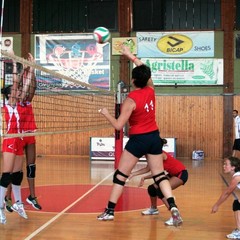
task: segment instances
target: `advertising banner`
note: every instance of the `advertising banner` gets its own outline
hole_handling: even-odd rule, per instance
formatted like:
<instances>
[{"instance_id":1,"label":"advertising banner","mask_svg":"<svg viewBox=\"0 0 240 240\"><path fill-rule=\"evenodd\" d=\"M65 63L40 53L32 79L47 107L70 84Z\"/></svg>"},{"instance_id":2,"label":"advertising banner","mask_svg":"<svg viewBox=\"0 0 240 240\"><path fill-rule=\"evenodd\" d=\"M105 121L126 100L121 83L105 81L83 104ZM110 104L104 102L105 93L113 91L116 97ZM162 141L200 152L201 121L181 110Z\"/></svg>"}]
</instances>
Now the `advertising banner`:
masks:
<instances>
[{"instance_id":1,"label":"advertising banner","mask_svg":"<svg viewBox=\"0 0 240 240\"><path fill-rule=\"evenodd\" d=\"M77 90L86 89L83 85L81 88L81 82L93 85L93 86L109 90L110 88L110 43L98 44L96 42L93 38L93 34L75 34L71 35L67 34L51 34L47 35L35 35L35 55L36 63L46 68L67 76L79 81L79 85L74 87L67 84L60 79L53 79L52 84L57 84L57 87L64 90L69 88L73 91L75 87ZM37 86L40 90L52 85L47 78L47 80L40 74L36 74L37 80Z\"/></svg>"},{"instance_id":2,"label":"advertising banner","mask_svg":"<svg viewBox=\"0 0 240 240\"><path fill-rule=\"evenodd\" d=\"M141 60L147 65L151 68L152 74L152 78L154 85L173 85L177 84L182 85L223 85L223 59L175 59L169 58L171 59L149 58L142 58Z\"/></svg>"},{"instance_id":3,"label":"advertising banner","mask_svg":"<svg viewBox=\"0 0 240 240\"><path fill-rule=\"evenodd\" d=\"M106 160L106 161L115 159L115 138L113 137L91 137L90 140L90 159L93 160ZM167 140L167 144L163 146L163 150L169 153L175 157L176 157L176 139L174 138L164 138ZM128 141L128 137L124 137L123 140L123 149ZM144 156L141 160L146 160Z\"/></svg>"},{"instance_id":4,"label":"advertising banner","mask_svg":"<svg viewBox=\"0 0 240 240\"><path fill-rule=\"evenodd\" d=\"M137 32L138 53L138 57L141 58L151 57L156 58L165 57L169 58L184 57L184 58L188 57L201 58L210 57L214 57L214 32L210 31L197 31L195 32Z\"/></svg>"}]
</instances>

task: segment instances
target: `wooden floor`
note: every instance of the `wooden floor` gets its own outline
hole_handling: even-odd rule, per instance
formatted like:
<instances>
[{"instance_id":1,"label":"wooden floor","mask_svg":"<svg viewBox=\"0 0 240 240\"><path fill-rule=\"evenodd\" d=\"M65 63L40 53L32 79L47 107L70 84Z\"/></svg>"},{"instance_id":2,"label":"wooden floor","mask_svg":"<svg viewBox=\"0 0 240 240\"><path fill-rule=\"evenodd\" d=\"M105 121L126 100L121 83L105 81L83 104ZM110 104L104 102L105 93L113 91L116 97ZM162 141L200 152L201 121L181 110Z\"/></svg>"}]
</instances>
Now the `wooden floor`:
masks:
<instances>
[{"instance_id":1,"label":"wooden floor","mask_svg":"<svg viewBox=\"0 0 240 240\"><path fill-rule=\"evenodd\" d=\"M87 213L71 213L67 211L68 207L59 212L32 211L29 207L27 211L29 217L28 221L22 218L15 213L7 213L7 225L0 225L0 240L23 239L33 239L38 240L53 239L64 240L68 239L89 240L153 240L217 240L226 239L226 234L230 233L235 227L233 213L231 209L233 198L232 196L221 206L219 212L215 214L211 214L211 208L225 186L218 173L222 171L222 162L220 159L212 160L194 161L190 159L181 160L187 167L189 171L189 180L186 185L174 191L175 196L184 221L183 225L177 228L164 226L164 222L170 217L168 210L163 206L159 206L160 214L153 216L141 216L141 209L132 211L117 212L115 215L115 220L110 222L102 222L95 219L99 212ZM90 184L97 188L102 185L111 185L112 180L113 164L109 162L95 162L91 164L88 158L63 156L59 157L39 157L37 160L37 173L36 184L41 187L54 185L58 186L70 184ZM56 199L49 199L47 200L57 205L61 203L61 196ZM139 178L129 182L128 186L137 186ZM91 200L91 191L83 194L89 195L89 204ZM28 186L24 177L23 187ZM144 186L146 188L150 182L146 182ZM73 200L69 206L75 204ZM66 194L63 189L62 196ZM136 167L138 168L143 164L140 164ZM39 201L43 200L40 196ZM105 206L100 207L102 210Z\"/></svg>"}]
</instances>

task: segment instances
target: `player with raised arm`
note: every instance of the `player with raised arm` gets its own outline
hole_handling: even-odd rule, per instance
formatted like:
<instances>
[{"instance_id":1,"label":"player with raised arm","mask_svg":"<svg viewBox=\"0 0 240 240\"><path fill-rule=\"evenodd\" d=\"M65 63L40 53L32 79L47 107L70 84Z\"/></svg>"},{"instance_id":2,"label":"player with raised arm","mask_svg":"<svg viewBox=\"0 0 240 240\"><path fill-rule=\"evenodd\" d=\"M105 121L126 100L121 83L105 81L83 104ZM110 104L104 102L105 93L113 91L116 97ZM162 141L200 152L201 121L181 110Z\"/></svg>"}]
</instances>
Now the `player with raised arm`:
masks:
<instances>
[{"instance_id":1,"label":"player with raised arm","mask_svg":"<svg viewBox=\"0 0 240 240\"><path fill-rule=\"evenodd\" d=\"M37 128L36 125L32 105L31 103L35 94L36 86L36 79L33 68L31 67L25 68L21 76L21 82L24 87L25 83L30 81L29 87L24 100L20 103L25 107L25 114L24 121L21 122L22 126L22 133L30 133L35 132ZM23 141L26 158L27 164L26 168L27 172L27 178L29 186L30 194L26 200L26 201L36 209L41 211L41 207L38 202L35 193L35 183L36 161L36 141L35 136L28 136L23 138ZM11 190L11 185L9 185L6 197L5 196L6 208L10 213L12 211ZM28 57L28 61L35 62L33 57L29 52Z\"/></svg>"},{"instance_id":2,"label":"player with raised arm","mask_svg":"<svg viewBox=\"0 0 240 240\"><path fill-rule=\"evenodd\" d=\"M144 64L136 57L131 53L128 47L123 45L122 48L122 54L134 62L137 66L132 71L132 85L134 90L129 93L127 98L123 102L120 115L117 119L110 114L106 108L100 109L100 113L107 119L116 130L121 130L128 121L130 126L129 129L129 139L121 156L118 168L113 177L113 185L108 204L104 212L97 217L98 220L114 220L114 210L118 200L122 193L125 183L134 167L142 155L148 155L148 163L152 173L152 177L157 187L159 187L167 200L173 219L174 225L177 226L182 222L179 211L176 205L172 194L172 190L168 179L164 172L163 165L162 143L160 137L155 115L155 93L151 76L151 71L149 67Z\"/></svg>"}]
</instances>

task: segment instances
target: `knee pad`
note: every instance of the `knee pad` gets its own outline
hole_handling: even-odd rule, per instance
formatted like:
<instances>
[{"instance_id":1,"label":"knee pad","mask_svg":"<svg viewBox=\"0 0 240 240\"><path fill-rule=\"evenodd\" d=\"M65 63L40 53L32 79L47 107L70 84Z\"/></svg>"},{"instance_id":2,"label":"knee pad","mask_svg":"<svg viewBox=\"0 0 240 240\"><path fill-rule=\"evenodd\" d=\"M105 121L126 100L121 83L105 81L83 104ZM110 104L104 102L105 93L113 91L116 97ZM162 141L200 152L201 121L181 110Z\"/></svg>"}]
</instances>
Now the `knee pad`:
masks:
<instances>
[{"instance_id":1,"label":"knee pad","mask_svg":"<svg viewBox=\"0 0 240 240\"><path fill-rule=\"evenodd\" d=\"M117 177L117 175L120 175L126 178L127 180L128 176L121 172L117 169L114 174L113 179L113 183L118 184L124 186L125 185L125 181L119 180Z\"/></svg>"},{"instance_id":2,"label":"knee pad","mask_svg":"<svg viewBox=\"0 0 240 240\"><path fill-rule=\"evenodd\" d=\"M27 178L35 178L36 166L36 164L30 164L26 167L27 169Z\"/></svg>"},{"instance_id":3,"label":"knee pad","mask_svg":"<svg viewBox=\"0 0 240 240\"><path fill-rule=\"evenodd\" d=\"M161 199L165 198L164 197L163 192L162 194L161 190L159 186L156 190L157 192L157 196Z\"/></svg>"},{"instance_id":4,"label":"knee pad","mask_svg":"<svg viewBox=\"0 0 240 240\"><path fill-rule=\"evenodd\" d=\"M148 188L148 193L150 197L156 197L157 195L157 189L155 188L153 184L151 185L149 185Z\"/></svg>"},{"instance_id":5,"label":"knee pad","mask_svg":"<svg viewBox=\"0 0 240 240\"><path fill-rule=\"evenodd\" d=\"M9 187L8 186L11 182L11 174L9 173L2 173L2 176L0 181L0 185L5 188Z\"/></svg>"},{"instance_id":6,"label":"knee pad","mask_svg":"<svg viewBox=\"0 0 240 240\"><path fill-rule=\"evenodd\" d=\"M21 171L17 172L15 172L11 174L11 176L12 184L15 185L20 186L23 179L23 172Z\"/></svg>"},{"instance_id":7,"label":"knee pad","mask_svg":"<svg viewBox=\"0 0 240 240\"><path fill-rule=\"evenodd\" d=\"M167 176L166 176L164 171L154 176L152 176L153 179L156 185L159 186L160 182L166 180L168 180ZM159 178L158 180L156 179Z\"/></svg>"}]
</instances>

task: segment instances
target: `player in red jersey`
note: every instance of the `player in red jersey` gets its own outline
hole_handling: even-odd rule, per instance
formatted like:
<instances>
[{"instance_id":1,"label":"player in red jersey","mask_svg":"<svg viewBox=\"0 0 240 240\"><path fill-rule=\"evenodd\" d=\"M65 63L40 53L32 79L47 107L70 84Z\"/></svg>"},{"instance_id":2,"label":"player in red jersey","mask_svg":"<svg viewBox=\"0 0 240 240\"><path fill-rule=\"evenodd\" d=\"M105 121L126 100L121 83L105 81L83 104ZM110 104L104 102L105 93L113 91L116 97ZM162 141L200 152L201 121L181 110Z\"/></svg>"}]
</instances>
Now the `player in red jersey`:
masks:
<instances>
[{"instance_id":1,"label":"player in red jersey","mask_svg":"<svg viewBox=\"0 0 240 240\"><path fill-rule=\"evenodd\" d=\"M152 173L152 177L157 187L160 188L167 200L173 219L174 225L177 226L182 222L179 211L176 205L172 194L172 190L168 179L164 172L163 163L162 144L155 116L155 93L153 83L151 77L151 71L149 67L144 64L130 52L129 47L122 45L122 54L134 62L137 66L132 71L132 80L131 82L134 89L123 102L120 115L117 120L110 114L106 108L99 109L99 111L110 123L116 130L121 130L128 121L129 123L129 139L121 156L118 168L113 177L113 186L107 207L104 212L97 217L98 220L114 220L114 210L117 202L123 191L125 183L134 167L142 155L148 155L148 162Z\"/></svg>"},{"instance_id":2,"label":"player in red jersey","mask_svg":"<svg viewBox=\"0 0 240 240\"><path fill-rule=\"evenodd\" d=\"M27 67L29 68L25 68L22 74L21 81L23 88L27 83L29 86L28 91L26 94L25 99L20 103L25 109L25 114L24 121L21 121L21 125L22 133L31 133L36 131L37 127L35 121L32 105L31 103L35 94L36 86L36 78L34 73L34 69L31 67ZM23 137L23 141L26 158L27 164L26 169L27 167L27 178L29 186L30 194L26 200L26 201L36 209L41 211L41 207L38 202L35 193L35 183L36 161L36 141L35 136L26 136L28 137ZM5 196L6 208L10 213L12 211L11 190L11 185L9 185L6 197ZM28 61L35 62L33 57L29 52Z\"/></svg>"},{"instance_id":3,"label":"player in red jersey","mask_svg":"<svg viewBox=\"0 0 240 240\"><path fill-rule=\"evenodd\" d=\"M169 179L170 184L173 190L186 183L188 179L188 172L186 168L183 163L178 160L168 153L164 151L163 152L163 162L164 170L167 171L167 175ZM156 184L152 184L148 186L148 192L150 199L151 203L151 207L143 211L142 210L142 215L155 215L159 214L159 212L157 208L157 198L159 198L163 201L167 208L169 208L169 206L164 196L159 188L157 188ZM136 176L148 173L150 169L148 164L147 166L131 173L129 180ZM148 179L153 178L151 174L142 177L139 184L139 187L143 186L145 180ZM173 219L171 218L164 223L169 226L173 225ZM166 139L162 139L163 145L168 143Z\"/></svg>"},{"instance_id":4,"label":"player in red jersey","mask_svg":"<svg viewBox=\"0 0 240 240\"><path fill-rule=\"evenodd\" d=\"M22 167L23 165L23 142L22 138L16 137L4 137L2 145L3 158L2 165L2 175L0 181L0 223L5 224L6 222L6 216L4 210L4 198L9 184L12 183L13 194L16 203L12 206L13 210L17 212L23 218L28 219L22 202L21 191L21 184L23 177ZM13 85L2 89L0 93L4 94L7 100L4 106L5 119L6 123L6 133L11 134L18 133L22 133L21 125L21 121L24 121L25 109L19 102L23 101L26 95L25 94L28 90L29 85L27 84L22 88L19 87L20 79L18 76L16 62L13 62Z\"/></svg>"}]
</instances>

